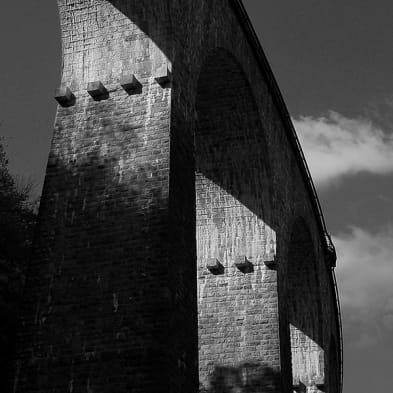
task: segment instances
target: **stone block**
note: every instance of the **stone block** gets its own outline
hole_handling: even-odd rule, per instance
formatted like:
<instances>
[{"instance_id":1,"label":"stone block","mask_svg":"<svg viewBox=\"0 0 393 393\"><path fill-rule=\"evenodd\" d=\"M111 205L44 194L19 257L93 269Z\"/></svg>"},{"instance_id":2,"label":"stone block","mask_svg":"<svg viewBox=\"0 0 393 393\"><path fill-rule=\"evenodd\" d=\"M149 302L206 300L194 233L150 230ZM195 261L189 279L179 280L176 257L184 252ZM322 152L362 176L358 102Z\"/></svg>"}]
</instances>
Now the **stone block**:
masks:
<instances>
[{"instance_id":1,"label":"stone block","mask_svg":"<svg viewBox=\"0 0 393 393\"><path fill-rule=\"evenodd\" d=\"M271 254L270 254L264 259L264 263L266 267L272 270L276 269L277 265L275 257L275 255Z\"/></svg>"},{"instance_id":2,"label":"stone block","mask_svg":"<svg viewBox=\"0 0 393 393\"><path fill-rule=\"evenodd\" d=\"M214 258L208 258L206 262L206 267L211 273L216 275L225 273L224 272L224 268L222 264L220 263L218 259Z\"/></svg>"},{"instance_id":3,"label":"stone block","mask_svg":"<svg viewBox=\"0 0 393 393\"><path fill-rule=\"evenodd\" d=\"M67 107L72 106L74 105L76 100L75 96L72 92L68 87L63 87L63 86L56 89L54 97L57 102L63 107Z\"/></svg>"},{"instance_id":4,"label":"stone block","mask_svg":"<svg viewBox=\"0 0 393 393\"><path fill-rule=\"evenodd\" d=\"M163 87L168 87L172 80L172 75L167 66L163 66L157 70L157 73L155 79L159 85L160 84Z\"/></svg>"},{"instance_id":5,"label":"stone block","mask_svg":"<svg viewBox=\"0 0 393 393\"><path fill-rule=\"evenodd\" d=\"M89 82L87 86L87 90L90 95L94 100L99 101L105 99L107 99L109 96L108 90L106 88L102 83L101 81L96 81L92 82Z\"/></svg>"},{"instance_id":6,"label":"stone block","mask_svg":"<svg viewBox=\"0 0 393 393\"><path fill-rule=\"evenodd\" d=\"M134 94L141 93L142 91L142 86L134 74L130 74L128 75L124 75L121 77L120 84L121 86L129 95Z\"/></svg>"},{"instance_id":7,"label":"stone block","mask_svg":"<svg viewBox=\"0 0 393 393\"><path fill-rule=\"evenodd\" d=\"M248 260L246 256L237 256L235 259L235 263L234 263L237 268L244 273L249 273L253 272L253 264Z\"/></svg>"}]
</instances>

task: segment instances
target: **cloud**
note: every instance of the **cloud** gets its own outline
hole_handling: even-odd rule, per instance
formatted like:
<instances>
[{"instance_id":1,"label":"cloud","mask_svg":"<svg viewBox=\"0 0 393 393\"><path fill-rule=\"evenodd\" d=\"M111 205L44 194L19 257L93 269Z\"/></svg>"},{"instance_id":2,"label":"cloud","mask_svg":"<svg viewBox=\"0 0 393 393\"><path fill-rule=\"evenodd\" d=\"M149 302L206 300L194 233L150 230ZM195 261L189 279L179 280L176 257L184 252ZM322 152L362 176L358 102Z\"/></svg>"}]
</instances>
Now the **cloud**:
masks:
<instances>
[{"instance_id":1,"label":"cloud","mask_svg":"<svg viewBox=\"0 0 393 393\"><path fill-rule=\"evenodd\" d=\"M337 269L337 276L339 283L340 296L344 317L344 329L351 332L349 340L354 346L361 347L371 346L381 338L386 330L393 334L393 223L377 233L371 233L353 226L350 233L336 236L333 239L338 254Z\"/></svg>"},{"instance_id":2,"label":"cloud","mask_svg":"<svg viewBox=\"0 0 393 393\"><path fill-rule=\"evenodd\" d=\"M314 181L320 186L325 186L340 179L346 175L353 175L363 172L382 175L393 173L393 136L384 131L369 120L363 119L351 119L332 111L325 117L302 116L293 120L294 125L297 132L309 166Z\"/></svg>"}]
</instances>

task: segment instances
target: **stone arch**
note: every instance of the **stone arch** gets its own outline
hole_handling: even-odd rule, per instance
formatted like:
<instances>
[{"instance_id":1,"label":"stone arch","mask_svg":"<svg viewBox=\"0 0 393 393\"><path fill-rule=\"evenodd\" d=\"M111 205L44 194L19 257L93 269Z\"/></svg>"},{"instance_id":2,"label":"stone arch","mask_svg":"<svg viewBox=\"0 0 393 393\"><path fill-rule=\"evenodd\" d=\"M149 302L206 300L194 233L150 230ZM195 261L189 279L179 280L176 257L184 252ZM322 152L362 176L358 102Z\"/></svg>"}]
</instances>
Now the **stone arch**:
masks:
<instances>
[{"instance_id":1,"label":"stone arch","mask_svg":"<svg viewBox=\"0 0 393 393\"><path fill-rule=\"evenodd\" d=\"M199 192L201 186L200 181L201 173L245 205L251 210L266 221L270 221L271 207L270 195L271 177L268 153L262 122L253 93L243 69L234 56L224 48L217 48L209 52L201 67L196 92L196 101L195 105L197 121L194 137L196 176L196 191Z\"/></svg>"},{"instance_id":2,"label":"stone arch","mask_svg":"<svg viewBox=\"0 0 393 393\"><path fill-rule=\"evenodd\" d=\"M277 358L280 347L274 342L277 332L277 316L268 311L277 306L277 293L273 277L275 273L267 269L264 262L275 243L275 234L270 221L271 208L269 184L270 171L267 147L260 115L248 81L241 67L232 54L218 47L207 56L201 68L196 97L197 122L194 135L195 157L196 231L197 236L199 340L200 381L203 389L211 393L225 391L236 388L238 392L254 391L267 392L276 389L279 383ZM249 262L248 268L242 271L235 266L238 258Z\"/></svg>"},{"instance_id":3,"label":"stone arch","mask_svg":"<svg viewBox=\"0 0 393 393\"><path fill-rule=\"evenodd\" d=\"M289 336L289 355L291 359L289 372L292 376L292 383L295 388L301 391L305 389L316 389L325 384L325 369L322 314L321 298L316 254L312 237L305 219L298 217L293 224L288 247L288 263L286 269L286 276L282 279L286 280L286 316L287 332Z\"/></svg>"}]
</instances>

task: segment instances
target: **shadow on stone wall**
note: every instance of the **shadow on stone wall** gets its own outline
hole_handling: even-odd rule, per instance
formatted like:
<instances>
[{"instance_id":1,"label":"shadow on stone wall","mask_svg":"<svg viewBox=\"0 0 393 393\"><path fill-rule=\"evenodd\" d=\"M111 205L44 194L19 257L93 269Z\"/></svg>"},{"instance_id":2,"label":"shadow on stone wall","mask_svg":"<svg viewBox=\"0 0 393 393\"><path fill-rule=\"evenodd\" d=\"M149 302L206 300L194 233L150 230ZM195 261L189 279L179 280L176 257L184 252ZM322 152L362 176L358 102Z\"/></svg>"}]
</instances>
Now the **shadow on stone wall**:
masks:
<instances>
[{"instance_id":1,"label":"shadow on stone wall","mask_svg":"<svg viewBox=\"0 0 393 393\"><path fill-rule=\"evenodd\" d=\"M159 229L168 227L167 198L160 183L165 182L166 174L145 160L125 162L124 172L119 165L120 156L115 153L105 156L99 154L99 145L89 147L90 152L79 154L76 161L67 163L56 157L50 157L38 222L35 242L27 279L22 310L24 327L19 336L19 361L21 365L19 387L17 391L43 391L50 388L59 389L69 385L70 375L73 375L73 388L77 391L88 385L91 390L109 393L114 388L107 380L108 376L122 375L121 382L116 384L116 392L125 392L145 386L145 391L150 393L154 384L158 385L169 373L163 360L173 337L167 335L169 325L182 325L184 316L187 312L174 301L168 287L168 276L171 270L165 257L165 250L170 240L166 231Z\"/></svg>"},{"instance_id":2,"label":"shadow on stone wall","mask_svg":"<svg viewBox=\"0 0 393 393\"><path fill-rule=\"evenodd\" d=\"M279 385L280 377L279 373L268 366L262 364L245 362L237 366L223 366L215 365L209 380L209 386L200 386L199 393L263 393L275 391L275 387Z\"/></svg>"}]
</instances>

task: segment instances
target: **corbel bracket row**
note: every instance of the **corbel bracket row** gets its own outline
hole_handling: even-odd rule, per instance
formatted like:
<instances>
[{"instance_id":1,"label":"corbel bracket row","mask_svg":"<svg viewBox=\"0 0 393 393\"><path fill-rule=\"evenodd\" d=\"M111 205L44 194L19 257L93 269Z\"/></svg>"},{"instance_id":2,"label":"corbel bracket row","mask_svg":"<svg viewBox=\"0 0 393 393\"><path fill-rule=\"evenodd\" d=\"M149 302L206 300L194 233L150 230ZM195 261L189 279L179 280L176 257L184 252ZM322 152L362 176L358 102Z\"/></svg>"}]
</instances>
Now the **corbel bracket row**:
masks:
<instances>
[{"instance_id":1,"label":"corbel bracket row","mask_svg":"<svg viewBox=\"0 0 393 393\"><path fill-rule=\"evenodd\" d=\"M246 256L242 255L243 256L236 256L234 262L234 266L239 270L244 273L252 273L254 270L254 266L250 260ZM206 268L213 274L218 275L224 273L225 269L222 263L216 258L208 258L206 261ZM276 260L274 256L268 256L264 261L265 266L269 269L273 270L276 269Z\"/></svg>"},{"instance_id":2,"label":"corbel bracket row","mask_svg":"<svg viewBox=\"0 0 393 393\"><path fill-rule=\"evenodd\" d=\"M122 76L119 81L120 86L130 95L142 93L142 85L141 83L134 74L128 74ZM69 107L75 105L76 99L75 95L68 86L62 86L56 89L54 97L57 102L63 107ZM104 100L109 98L109 91L102 82L98 80L99 81L88 82L86 89L89 95L96 101ZM172 74L167 68L159 73L154 78L161 87L164 88L169 87L172 80Z\"/></svg>"}]
</instances>

